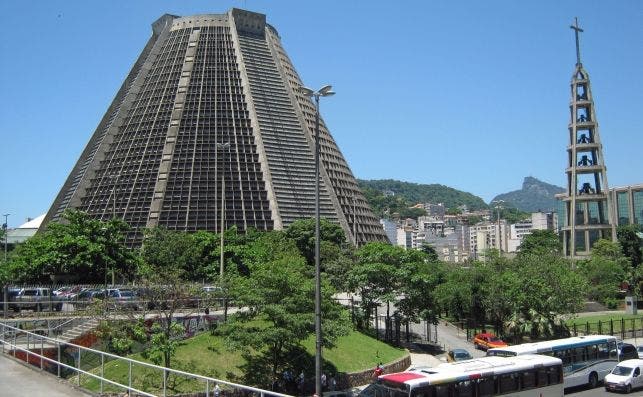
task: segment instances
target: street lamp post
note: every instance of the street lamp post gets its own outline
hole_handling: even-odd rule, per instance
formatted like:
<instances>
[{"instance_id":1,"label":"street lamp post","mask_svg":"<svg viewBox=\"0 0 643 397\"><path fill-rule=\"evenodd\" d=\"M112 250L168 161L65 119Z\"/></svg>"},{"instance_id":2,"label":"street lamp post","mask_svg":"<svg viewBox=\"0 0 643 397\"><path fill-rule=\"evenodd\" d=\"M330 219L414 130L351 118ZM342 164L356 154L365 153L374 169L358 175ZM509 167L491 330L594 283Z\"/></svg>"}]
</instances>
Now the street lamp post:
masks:
<instances>
[{"instance_id":1,"label":"street lamp post","mask_svg":"<svg viewBox=\"0 0 643 397\"><path fill-rule=\"evenodd\" d=\"M3 215L5 219L3 226L4 232L4 261L6 265L7 259L7 255L8 235L8 216L11 214L3 214Z\"/></svg>"},{"instance_id":2,"label":"street lamp post","mask_svg":"<svg viewBox=\"0 0 643 397\"><path fill-rule=\"evenodd\" d=\"M224 284L224 243L225 221L225 167L222 167L222 184L221 199L220 220L221 224L220 229L220 270L219 279L220 287L223 288ZM227 315L228 307L227 292L226 292L223 299L224 307L224 322L227 322ZM230 149L230 143L217 143L217 152L219 148L222 149L222 159L226 159L223 156L223 149Z\"/></svg>"},{"instance_id":3,"label":"street lamp post","mask_svg":"<svg viewBox=\"0 0 643 397\"><path fill-rule=\"evenodd\" d=\"M224 270L224 242L225 220L225 169L226 168L222 167L222 188L221 195L220 224L221 222L220 229L220 281L223 282ZM230 143L216 143L217 149L222 149L222 154L224 149L230 149Z\"/></svg>"},{"instance_id":4,"label":"street lamp post","mask_svg":"<svg viewBox=\"0 0 643 397\"><path fill-rule=\"evenodd\" d=\"M8 216L11 214L3 214L5 220L3 225L4 233L4 266L6 266L7 260L7 255L8 233ZM3 291L3 317L7 319L8 305L8 288L5 284L2 289Z\"/></svg>"},{"instance_id":5,"label":"street lamp post","mask_svg":"<svg viewBox=\"0 0 643 397\"><path fill-rule=\"evenodd\" d=\"M319 162L320 147L319 142L319 128L320 110L319 101L320 97L332 96L336 93L332 91L332 85L326 85L316 91L302 86L301 90L306 96L314 98L316 107L315 130L315 324L316 344L315 367L315 391L317 396L322 396L321 373L322 375L322 354L321 319L321 290L320 267L320 190L319 181L320 177Z\"/></svg>"},{"instance_id":6,"label":"street lamp post","mask_svg":"<svg viewBox=\"0 0 643 397\"><path fill-rule=\"evenodd\" d=\"M502 209L502 203L504 203L504 200L493 200L496 204L494 208L497 210L497 233L496 237L498 249L500 253L502 252L501 237L500 212L501 207Z\"/></svg>"},{"instance_id":7,"label":"street lamp post","mask_svg":"<svg viewBox=\"0 0 643 397\"><path fill-rule=\"evenodd\" d=\"M113 199L112 220L116 219L117 196L117 192L116 188L120 177L120 172L109 176L109 177L113 182L112 193ZM111 273L111 282L112 288L115 284L115 272L112 266ZM105 278L105 285L107 286L107 265L106 263ZM107 287L106 287L106 294L107 292ZM110 243L111 245L111 240Z\"/></svg>"}]
</instances>

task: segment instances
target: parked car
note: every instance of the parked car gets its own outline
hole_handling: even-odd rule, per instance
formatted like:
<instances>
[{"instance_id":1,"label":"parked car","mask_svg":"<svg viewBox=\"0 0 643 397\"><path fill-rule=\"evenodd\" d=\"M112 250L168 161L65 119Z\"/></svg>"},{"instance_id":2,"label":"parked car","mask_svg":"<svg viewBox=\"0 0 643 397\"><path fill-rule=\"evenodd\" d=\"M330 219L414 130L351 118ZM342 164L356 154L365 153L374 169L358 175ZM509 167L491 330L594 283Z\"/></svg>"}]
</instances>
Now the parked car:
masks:
<instances>
[{"instance_id":1,"label":"parked car","mask_svg":"<svg viewBox=\"0 0 643 397\"><path fill-rule=\"evenodd\" d=\"M103 289L97 289L87 288L78 293L74 299L74 307L80 309L85 308L93 303L98 299L101 300L105 297L105 293Z\"/></svg>"},{"instance_id":2,"label":"parked car","mask_svg":"<svg viewBox=\"0 0 643 397\"><path fill-rule=\"evenodd\" d=\"M632 359L639 359L639 354L637 349L634 345L627 343L621 342L617 342L617 349L619 361L627 360Z\"/></svg>"},{"instance_id":3,"label":"parked car","mask_svg":"<svg viewBox=\"0 0 643 397\"><path fill-rule=\"evenodd\" d=\"M140 309L140 299L138 295L135 290L131 289L122 289L119 288L115 289L107 289L107 298L110 303L110 307L119 310L127 309L136 310Z\"/></svg>"},{"instance_id":4,"label":"parked car","mask_svg":"<svg viewBox=\"0 0 643 397\"><path fill-rule=\"evenodd\" d=\"M86 289L85 287L77 286L71 286L65 290L59 295L58 295L60 299L71 301L71 300L75 300L80 292L84 291Z\"/></svg>"},{"instance_id":5,"label":"parked car","mask_svg":"<svg viewBox=\"0 0 643 397\"><path fill-rule=\"evenodd\" d=\"M8 291L7 302L8 300L8 309L10 310L19 311L18 307L16 303L16 297L20 294L21 288L9 288Z\"/></svg>"},{"instance_id":6,"label":"parked car","mask_svg":"<svg viewBox=\"0 0 643 397\"><path fill-rule=\"evenodd\" d=\"M448 350L447 357L447 361L450 362L462 361L464 360L473 359L473 357L467 350L463 349L456 348L449 351Z\"/></svg>"},{"instance_id":7,"label":"parked car","mask_svg":"<svg viewBox=\"0 0 643 397\"><path fill-rule=\"evenodd\" d=\"M492 333L480 333L475 335L473 341L474 345L476 349L486 350L490 348L504 347L509 345L508 344L496 336Z\"/></svg>"},{"instance_id":8,"label":"parked car","mask_svg":"<svg viewBox=\"0 0 643 397\"><path fill-rule=\"evenodd\" d=\"M610 374L606 375L604 381L605 391L622 391L629 393L636 388L643 387L643 377L641 373L643 370L643 360L637 359L629 359L621 362L612 370Z\"/></svg>"},{"instance_id":9,"label":"parked car","mask_svg":"<svg viewBox=\"0 0 643 397\"><path fill-rule=\"evenodd\" d=\"M49 309L58 311L62 310L62 302L59 298L55 296L50 288L34 287L36 288L23 288L15 298L14 312L26 309L30 309L36 311L40 311Z\"/></svg>"},{"instance_id":10,"label":"parked car","mask_svg":"<svg viewBox=\"0 0 643 397\"><path fill-rule=\"evenodd\" d=\"M643 359L643 345L639 345L637 348L638 356L639 359Z\"/></svg>"},{"instance_id":11,"label":"parked car","mask_svg":"<svg viewBox=\"0 0 643 397\"><path fill-rule=\"evenodd\" d=\"M207 294L219 294L223 292L222 288L218 286L203 286L202 289L203 292Z\"/></svg>"}]
</instances>

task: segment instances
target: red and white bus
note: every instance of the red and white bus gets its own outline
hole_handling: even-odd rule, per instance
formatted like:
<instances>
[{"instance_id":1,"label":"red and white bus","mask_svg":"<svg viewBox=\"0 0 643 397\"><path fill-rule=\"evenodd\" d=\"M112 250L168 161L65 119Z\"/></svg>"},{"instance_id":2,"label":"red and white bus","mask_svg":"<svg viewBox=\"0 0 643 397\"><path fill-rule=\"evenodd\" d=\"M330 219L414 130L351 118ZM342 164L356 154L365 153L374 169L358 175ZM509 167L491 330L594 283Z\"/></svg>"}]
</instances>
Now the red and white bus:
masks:
<instances>
[{"instance_id":1,"label":"red and white bus","mask_svg":"<svg viewBox=\"0 0 643 397\"><path fill-rule=\"evenodd\" d=\"M559 358L537 355L521 355L513 357L486 357L444 364L434 367L424 367L412 368L404 372L381 375L378 379L359 393L359 397L489 397L494 396L529 397L560 397L564 395L562 362Z\"/></svg>"}]
</instances>

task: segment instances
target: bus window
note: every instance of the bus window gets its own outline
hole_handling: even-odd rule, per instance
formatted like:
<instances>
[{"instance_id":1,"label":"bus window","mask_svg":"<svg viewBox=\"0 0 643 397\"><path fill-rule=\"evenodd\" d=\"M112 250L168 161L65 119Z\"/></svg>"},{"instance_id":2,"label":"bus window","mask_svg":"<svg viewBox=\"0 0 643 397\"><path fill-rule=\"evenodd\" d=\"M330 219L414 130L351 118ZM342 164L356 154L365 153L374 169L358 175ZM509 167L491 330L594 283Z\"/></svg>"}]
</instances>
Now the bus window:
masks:
<instances>
[{"instance_id":1,"label":"bus window","mask_svg":"<svg viewBox=\"0 0 643 397\"><path fill-rule=\"evenodd\" d=\"M536 385L536 375L535 371L526 371L521 374L521 389L527 389L534 388Z\"/></svg>"},{"instance_id":2,"label":"bus window","mask_svg":"<svg viewBox=\"0 0 643 397\"><path fill-rule=\"evenodd\" d=\"M437 397L451 397L449 387L449 385L435 385L435 392L434 396Z\"/></svg>"},{"instance_id":3,"label":"bus window","mask_svg":"<svg viewBox=\"0 0 643 397\"><path fill-rule=\"evenodd\" d=\"M601 359L605 359L609 357L610 353L610 349L607 343L600 343L599 345L598 343L599 358Z\"/></svg>"},{"instance_id":4,"label":"bus window","mask_svg":"<svg viewBox=\"0 0 643 397\"><path fill-rule=\"evenodd\" d=\"M578 347L574 349L573 350L573 358L572 362L577 363L586 361L585 347Z\"/></svg>"},{"instance_id":5,"label":"bus window","mask_svg":"<svg viewBox=\"0 0 643 397\"><path fill-rule=\"evenodd\" d=\"M618 355L616 342L614 341L610 341L608 344L610 358L619 360L618 359Z\"/></svg>"},{"instance_id":6,"label":"bus window","mask_svg":"<svg viewBox=\"0 0 643 397\"><path fill-rule=\"evenodd\" d=\"M433 392L431 387L429 386L427 387L420 387L412 389L412 397L431 397L433 396Z\"/></svg>"},{"instance_id":7,"label":"bus window","mask_svg":"<svg viewBox=\"0 0 643 397\"><path fill-rule=\"evenodd\" d=\"M547 370L548 372L549 384L557 384L562 382L562 378L561 369L560 367L548 367Z\"/></svg>"},{"instance_id":8,"label":"bus window","mask_svg":"<svg viewBox=\"0 0 643 397\"><path fill-rule=\"evenodd\" d=\"M549 384L548 371L546 368L539 368L537 371L537 385L540 386L545 386Z\"/></svg>"},{"instance_id":9,"label":"bus window","mask_svg":"<svg viewBox=\"0 0 643 397\"><path fill-rule=\"evenodd\" d=\"M571 353L569 349L564 349L566 350L559 350L554 353L554 357L561 359L563 363L563 365L567 365L571 364Z\"/></svg>"},{"instance_id":10,"label":"bus window","mask_svg":"<svg viewBox=\"0 0 643 397\"><path fill-rule=\"evenodd\" d=\"M591 345L587 347L588 360L594 360L598 358L598 353L599 351L597 346L595 345Z\"/></svg>"},{"instance_id":11,"label":"bus window","mask_svg":"<svg viewBox=\"0 0 643 397\"><path fill-rule=\"evenodd\" d=\"M517 391L518 389L517 378L512 374L503 374L498 377L498 391L500 394L510 392Z\"/></svg>"},{"instance_id":12,"label":"bus window","mask_svg":"<svg viewBox=\"0 0 643 397\"><path fill-rule=\"evenodd\" d=\"M494 379L489 377L487 378L483 378L478 380L478 396L481 397L488 397L493 396L494 392Z\"/></svg>"},{"instance_id":13,"label":"bus window","mask_svg":"<svg viewBox=\"0 0 643 397\"><path fill-rule=\"evenodd\" d=\"M474 384L472 381L463 381L455 384L455 397L473 397L475 396L474 391L475 391Z\"/></svg>"}]
</instances>

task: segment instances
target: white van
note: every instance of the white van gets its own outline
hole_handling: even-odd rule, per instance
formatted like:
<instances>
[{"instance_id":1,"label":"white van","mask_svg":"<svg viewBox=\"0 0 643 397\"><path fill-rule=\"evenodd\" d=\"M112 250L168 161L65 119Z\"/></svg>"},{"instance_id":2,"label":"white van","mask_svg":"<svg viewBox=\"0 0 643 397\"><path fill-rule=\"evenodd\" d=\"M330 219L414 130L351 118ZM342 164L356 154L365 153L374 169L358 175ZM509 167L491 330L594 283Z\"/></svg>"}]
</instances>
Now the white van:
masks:
<instances>
[{"instance_id":1,"label":"white van","mask_svg":"<svg viewBox=\"0 0 643 397\"><path fill-rule=\"evenodd\" d=\"M643 386L643 359L631 359L620 362L604 379L605 391L623 391L630 393L632 390Z\"/></svg>"}]
</instances>

